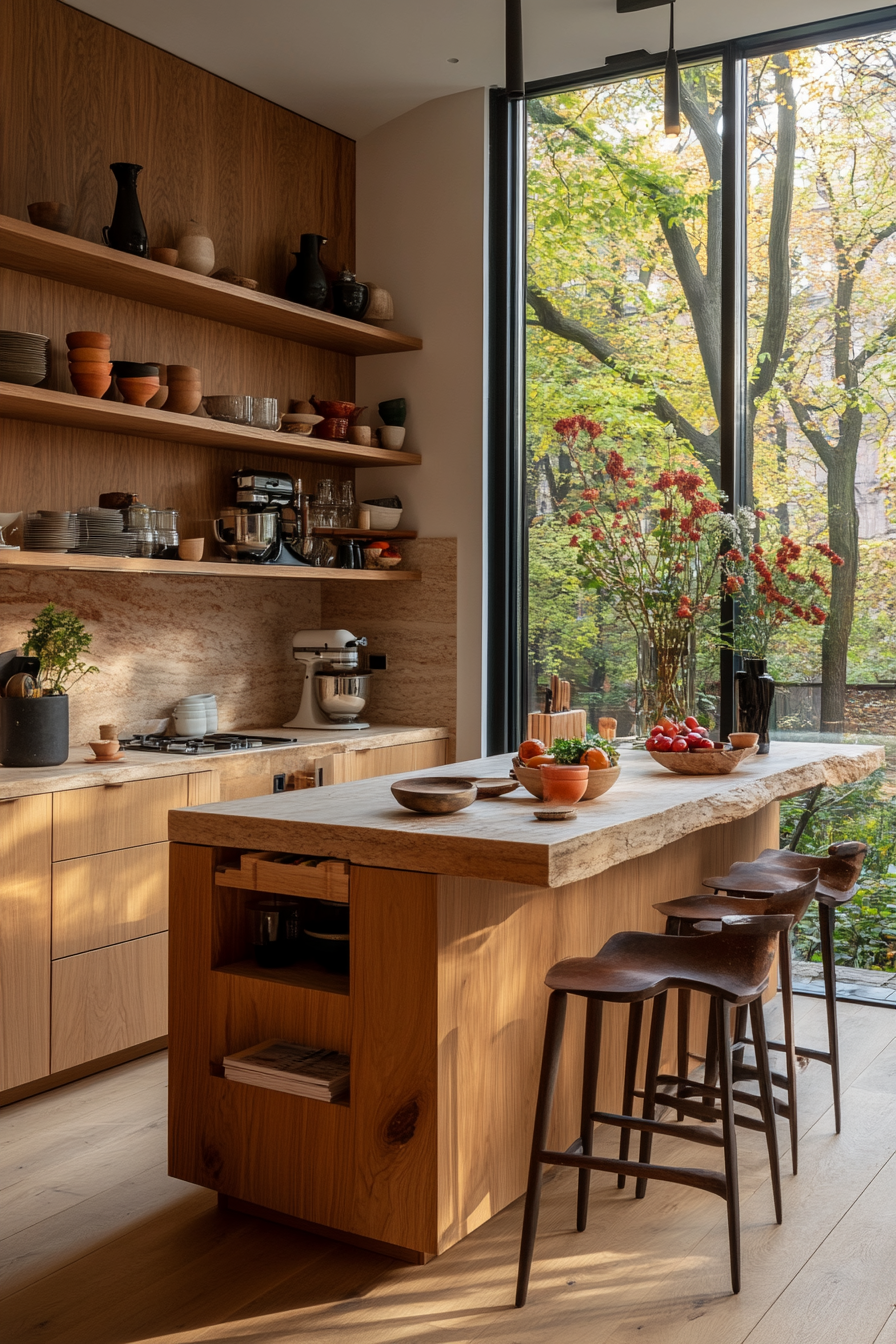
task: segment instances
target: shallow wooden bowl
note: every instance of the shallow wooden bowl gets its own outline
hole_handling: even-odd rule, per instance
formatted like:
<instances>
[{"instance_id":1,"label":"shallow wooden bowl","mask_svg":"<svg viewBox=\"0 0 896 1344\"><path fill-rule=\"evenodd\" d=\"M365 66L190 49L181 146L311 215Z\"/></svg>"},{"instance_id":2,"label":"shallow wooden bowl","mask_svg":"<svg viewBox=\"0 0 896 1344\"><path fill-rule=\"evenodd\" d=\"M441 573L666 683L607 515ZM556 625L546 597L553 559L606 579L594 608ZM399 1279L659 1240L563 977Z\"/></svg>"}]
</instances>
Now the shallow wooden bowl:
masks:
<instances>
[{"instance_id":1,"label":"shallow wooden bowl","mask_svg":"<svg viewBox=\"0 0 896 1344\"><path fill-rule=\"evenodd\" d=\"M61 202L37 202L27 205L29 217L33 224L68 235L72 226L73 218L73 207Z\"/></svg>"},{"instance_id":2,"label":"shallow wooden bowl","mask_svg":"<svg viewBox=\"0 0 896 1344\"><path fill-rule=\"evenodd\" d=\"M97 349L109 349L111 345L111 336L105 333L93 331L77 331L66 334L66 344L70 350L82 347Z\"/></svg>"},{"instance_id":3,"label":"shallow wooden bowl","mask_svg":"<svg viewBox=\"0 0 896 1344\"><path fill-rule=\"evenodd\" d=\"M476 782L469 779L445 777L417 777L398 781L391 786L391 793L401 805L411 810L432 814L447 814L461 810L475 801L477 794Z\"/></svg>"},{"instance_id":4,"label":"shallow wooden bowl","mask_svg":"<svg viewBox=\"0 0 896 1344\"><path fill-rule=\"evenodd\" d=\"M672 772L684 775L727 775L734 771L745 760L757 754L758 747L754 747L728 751L668 752L647 752L649 758Z\"/></svg>"},{"instance_id":5,"label":"shallow wooden bowl","mask_svg":"<svg viewBox=\"0 0 896 1344\"><path fill-rule=\"evenodd\" d=\"M619 778L621 767L617 766L604 770L590 770L588 785L580 802L593 800L607 792ZM542 771L536 767L528 767L521 764L518 759L514 757L513 766L514 774L526 790L535 797L544 800Z\"/></svg>"},{"instance_id":6,"label":"shallow wooden bowl","mask_svg":"<svg viewBox=\"0 0 896 1344\"><path fill-rule=\"evenodd\" d=\"M496 798L517 790L520 784L514 778L492 777L487 777L474 780L477 788L477 799L490 798Z\"/></svg>"}]
</instances>

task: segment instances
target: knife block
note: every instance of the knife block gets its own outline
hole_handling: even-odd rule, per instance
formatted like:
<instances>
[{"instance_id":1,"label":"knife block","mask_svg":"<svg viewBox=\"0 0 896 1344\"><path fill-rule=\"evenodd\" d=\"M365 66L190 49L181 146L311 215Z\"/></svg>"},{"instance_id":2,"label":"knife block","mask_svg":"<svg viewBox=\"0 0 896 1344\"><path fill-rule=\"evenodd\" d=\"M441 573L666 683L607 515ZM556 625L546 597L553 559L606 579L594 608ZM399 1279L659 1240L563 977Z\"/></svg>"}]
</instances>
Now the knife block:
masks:
<instances>
[{"instance_id":1,"label":"knife block","mask_svg":"<svg viewBox=\"0 0 896 1344\"><path fill-rule=\"evenodd\" d=\"M584 738L587 729L586 710L577 709L558 713L548 713L536 712L528 714L528 736L543 741L548 749L559 738Z\"/></svg>"}]
</instances>

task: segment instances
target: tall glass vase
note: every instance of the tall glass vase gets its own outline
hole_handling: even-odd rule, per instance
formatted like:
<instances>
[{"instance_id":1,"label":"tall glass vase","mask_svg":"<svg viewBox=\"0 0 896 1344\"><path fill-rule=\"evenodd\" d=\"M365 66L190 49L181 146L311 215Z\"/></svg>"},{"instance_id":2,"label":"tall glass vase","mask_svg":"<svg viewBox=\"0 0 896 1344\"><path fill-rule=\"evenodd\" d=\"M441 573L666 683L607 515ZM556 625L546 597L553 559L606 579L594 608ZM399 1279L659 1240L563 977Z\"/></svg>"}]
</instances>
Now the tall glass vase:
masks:
<instances>
[{"instance_id":1,"label":"tall glass vase","mask_svg":"<svg viewBox=\"0 0 896 1344\"><path fill-rule=\"evenodd\" d=\"M767 660L744 657L744 669L735 673L737 696L737 725L740 732L754 732L759 735L758 754L768 754L770 749L769 722L775 694L775 681L767 671Z\"/></svg>"},{"instance_id":2,"label":"tall glass vase","mask_svg":"<svg viewBox=\"0 0 896 1344\"><path fill-rule=\"evenodd\" d=\"M651 729L664 714L679 720L694 714L696 703L696 634L691 630L684 650L679 654L670 655L657 647L652 637L646 633L639 634L637 648L637 675L635 721L634 728L636 743L645 741Z\"/></svg>"}]
</instances>

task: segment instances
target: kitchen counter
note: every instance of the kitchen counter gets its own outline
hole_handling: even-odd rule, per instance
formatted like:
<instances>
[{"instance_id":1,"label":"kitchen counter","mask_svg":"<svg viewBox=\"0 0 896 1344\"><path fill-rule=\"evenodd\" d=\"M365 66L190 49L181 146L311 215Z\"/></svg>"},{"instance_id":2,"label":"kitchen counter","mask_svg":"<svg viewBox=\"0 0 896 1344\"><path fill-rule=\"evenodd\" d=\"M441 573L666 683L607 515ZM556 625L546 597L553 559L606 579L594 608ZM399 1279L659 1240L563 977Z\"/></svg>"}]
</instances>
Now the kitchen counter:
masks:
<instances>
[{"instance_id":1,"label":"kitchen counter","mask_svg":"<svg viewBox=\"0 0 896 1344\"><path fill-rule=\"evenodd\" d=\"M821 784L841 784L860 779L885 762L883 747L775 742L769 755L752 757L729 776L680 776L667 771L641 752L621 747L622 772L616 785L599 799L580 804L574 821L542 823L532 817L537 801L522 788L498 799L480 801L460 812L437 817L411 812L398 805L389 792L392 775L341 786L338 816L326 790L209 804L170 815L169 838L188 843L210 845L231 843L234 835L248 848L328 854L355 862L419 871L557 887L594 876L612 866L655 851L697 831L746 817L775 802ZM511 756L500 756L446 766L428 773L470 778L509 775Z\"/></svg>"},{"instance_id":2,"label":"kitchen counter","mask_svg":"<svg viewBox=\"0 0 896 1344\"><path fill-rule=\"evenodd\" d=\"M74 747L67 761L59 766L29 769L0 767L0 800L4 799L154 778L163 775L189 774L201 770L216 770L223 778L270 771L272 763L286 773L307 769L312 762L326 756L448 738L448 730L440 728L387 726L349 732L318 732L277 728L235 728L231 731L296 738L298 742L252 750L189 756L126 750L123 760L106 764L86 764L84 759L92 754L89 746Z\"/></svg>"},{"instance_id":3,"label":"kitchen counter","mask_svg":"<svg viewBox=\"0 0 896 1344\"><path fill-rule=\"evenodd\" d=\"M620 929L664 930L653 904L700 891L703 879L779 843L779 799L813 788L859 780L884 762L878 747L773 743L770 755L751 759L729 777L673 776L640 752L624 749L620 782L567 823L534 822L535 800L522 791L438 818L399 809L389 793L390 776L302 792L171 811L170 1175L217 1190L224 1205L419 1262L445 1250L524 1192L547 1000L544 973L563 957L592 955ZM244 873L240 852L263 850L349 859L350 976L333 975L311 960L278 970L258 968L247 945L246 903L266 888L296 893L308 870L249 859ZM350 1053L351 1087L349 1099L330 1105L225 1079L223 1056L275 1037ZM571 1000L548 1147L565 1150L579 1134L584 1004ZM627 1020L623 1006L608 1004L605 1008L598 1108L619 1111ZM507 775L509 756L439 768L447 776ZM704 1055L708 999L693 995L688 1050ZM664 1040L662 1071L675 1071L677 1049L674 997Z\"/></svg>"}]
</instances>

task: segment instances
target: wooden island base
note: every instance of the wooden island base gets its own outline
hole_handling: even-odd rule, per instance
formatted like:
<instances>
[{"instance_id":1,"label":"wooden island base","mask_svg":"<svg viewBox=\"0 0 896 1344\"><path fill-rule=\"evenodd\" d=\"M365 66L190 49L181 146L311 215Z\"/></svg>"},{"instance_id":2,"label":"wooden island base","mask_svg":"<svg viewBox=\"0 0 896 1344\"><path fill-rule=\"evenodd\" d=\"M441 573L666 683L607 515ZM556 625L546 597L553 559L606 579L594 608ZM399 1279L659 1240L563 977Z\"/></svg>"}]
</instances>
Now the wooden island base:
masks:
<instances>
[{"instance_id":1,"label":"wooden island base","mask_svg":"<svg viewBox=\"0 0 896 1344\"><path fill-rule=\"evenodd\" d=\"M240 850L181 843L172 844L170 1003L171 1107L170 1174L216 1190L230 1208L256 1213L420 1263L445 1250L524 1192L548 991L542 981L549 966L563 957L593 953L617 930L663 930L653 903L699 892L703 878L778 843L778 802L772 802L748 816L704 827L664 847L560 887L535 886L352 864L350 877L351 977L329 976L315 967L263 972L247 961L244 903L256 893L215 883L218 866L238 866ZM351 1054L351 1092L347 1103L326 1104L224 1080L222 1057L273 1036L346 1051ZM572 1000L549 1147L566 1149L578 1136L584 1003ZM607 1004L598 1105L620 1109L626 1009ZM691 1051L702 1057L705 1014L693 1011ZM667 1017L666 1064L675 1061L675 1011ZM240 818L233 816L231 835L240 839Z\"/></svg>"}]
</instances>

